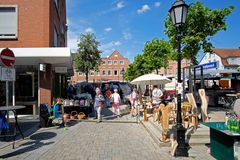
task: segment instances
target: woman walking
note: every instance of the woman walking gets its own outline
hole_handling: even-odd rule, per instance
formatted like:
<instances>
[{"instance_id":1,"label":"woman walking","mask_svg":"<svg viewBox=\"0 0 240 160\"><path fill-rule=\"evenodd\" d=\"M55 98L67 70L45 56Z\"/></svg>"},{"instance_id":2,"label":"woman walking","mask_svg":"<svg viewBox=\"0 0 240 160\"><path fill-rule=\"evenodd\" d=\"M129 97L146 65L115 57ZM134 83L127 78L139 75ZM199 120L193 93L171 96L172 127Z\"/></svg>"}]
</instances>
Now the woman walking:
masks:
<instances>
[{"instance_id":1,"label":"woman walking","mask_svg":"<svg viewBox=\"0 0 240 160\"><path fill-rule=\"evenodd\" d=\"M104 105L104 98L102 94L101 93L100 89L98 88L96 88L96 94L94 104L95 116L96 116L98 120L97 121L98 123L102 121L102 116L101 114L102 108Z\"/></svg>"},{"instance_id":2,"label":"woman walking","mask_svg":"<svg viewBox=\"0 0 240 160\"><path fill-rule=\"evenodd\" d=\"M114 92L111 97L112 99L112 103L113 101L112 105L112 109L114 114L116 114L117 111L117 116L121 116L120 113L120 105L121 99L119 93L118 95L118 90L116 89L114 89Z\"/></svg>"},{"instance_id":3,"label":"woman walking","mask_svg":"<svg viewBox=\"0 0 240 160\"><path fill-rule=\"evenodd\" d=\"M137 116L137 112L138 100L138 95L137 90L138 89L134 88L132 93L130 95L131 111L131 115L133 118L134 115L134 111L136 116Z\"/></svg>"}]
</instances>

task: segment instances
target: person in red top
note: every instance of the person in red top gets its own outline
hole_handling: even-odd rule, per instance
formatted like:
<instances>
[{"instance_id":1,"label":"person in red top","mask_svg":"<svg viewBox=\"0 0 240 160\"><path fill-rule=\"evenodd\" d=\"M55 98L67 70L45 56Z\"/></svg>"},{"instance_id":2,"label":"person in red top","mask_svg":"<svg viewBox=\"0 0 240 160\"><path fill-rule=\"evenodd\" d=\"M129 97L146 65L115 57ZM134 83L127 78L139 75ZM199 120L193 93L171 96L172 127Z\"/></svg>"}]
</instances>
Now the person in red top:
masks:
<instances>
[{"instance_id":1,"label":"person in red top","mask_svg":"<svg viewBox=\"0 0 240 160\"><path fill-rule=\"evenodd\" d=\"M105 94L105 98L106 96L105 101L106 107L109 108L110 106L110 101L112 93L109 86L108 86L106 91Z\"/></svg>"}]
</instances>

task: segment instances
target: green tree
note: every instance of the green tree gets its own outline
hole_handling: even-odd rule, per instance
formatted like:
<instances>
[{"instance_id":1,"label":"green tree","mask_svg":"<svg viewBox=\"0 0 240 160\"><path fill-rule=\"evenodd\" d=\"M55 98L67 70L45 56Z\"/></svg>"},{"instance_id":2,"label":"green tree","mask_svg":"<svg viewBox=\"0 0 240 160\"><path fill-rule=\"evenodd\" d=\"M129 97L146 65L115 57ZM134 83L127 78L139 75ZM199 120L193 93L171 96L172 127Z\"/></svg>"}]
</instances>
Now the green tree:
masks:
<instances>
[{"instance_id":1,"label":"green tree","mask_svg":"<svg viewBox=\"0 0 240 160\"><path fill-rule=\"evenodd\" d=\"M147 73L149 72L145 69L144 65L146 62L146 61L143 56L142 53L140 56L140 54L134 57L134 62L128 66L128 67L125 73L125 79L129 81L131 81L136 78L146 73Z\"/></svg>"},{"instance_id":2,"label":"green tree","mask_svg":"<svg viewBox=\"0 0 240 160\"><path fill-rule=\"evenodd\" d=\"M213 46L211 42L210 43L210 38L215 35L218 31L227 29L226 20L226 16L233 12L234 7L230 6L227 8L220 9L216 9L212 10L207 7L204 7L198 0L197 2L190 4L185 25L181 28L182 35L182 39L181 40L183 48L182 47L182 52L183 58L186 58L191 60L192 64L196 64L197 63L196 56L199 51L199 50L203 50L205 52L212 52ZM174 48L177 48L177 31L175 27L173 26L170 15L166 18L165 22L165 26L166 28L165 32L166 34L169 38L171 43ZM177 56L172 56L175 57Z\"/></svg>"},{"instance_id":3,"label":"green tree","mask_svg":"<svg viewBox=\"0 0 240 160\"><path fill-rule=\"evenodd\" d=\"M87 34L82 34L80 35L80 39L78 44L78 48L77 52L74 57L74 65L78 72L79 71L85 73L86 77L86 81L88 82L88 74L90 70L98 70L99 65L102 63L100 54L103 52L98 49L100 45L100 44L96 39L95 35L92 33L85 33Z\"/></svg>"},{"instance_id":4,"label":"green tree","mask_svg":"<svg viewBox=\"0 0 240 160\"><path fill-rule=\"evenodd\" d=\"M143 52L143 56L146 61L144 65L144 66L146 69L146 70L151 72L155 70L158 75L158 70L162 68L161 67L167 68L168 64L169 57L173 54L174 51L170 43L163 39L162 40L154 39L151 41L146 43Z\"/></svg>"}]
</instances>

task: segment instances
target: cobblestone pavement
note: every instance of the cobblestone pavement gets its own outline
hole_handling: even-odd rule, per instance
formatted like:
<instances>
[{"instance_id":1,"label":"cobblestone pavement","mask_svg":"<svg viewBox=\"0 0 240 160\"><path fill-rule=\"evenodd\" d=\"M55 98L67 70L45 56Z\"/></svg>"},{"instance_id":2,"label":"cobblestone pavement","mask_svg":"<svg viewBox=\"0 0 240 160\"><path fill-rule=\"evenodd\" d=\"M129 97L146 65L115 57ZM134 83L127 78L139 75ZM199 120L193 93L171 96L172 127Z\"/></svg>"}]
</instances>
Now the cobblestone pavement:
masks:
<instances>
[{"instance_id":1,"label":"cobblestone pavement","mask_svg":"<svg viewBox=\"0 0 240 160\"><path fill-rule=\"evenodd\" d=\"M22 159L26 160L41 159L56 159L73 160L77 159L84 160L136 160L179 159L212 159L205 156L206 155L204 147L200 146L191 150L189 158L175 158L170 156L170 147L159 147L148 134L141 124L133 123L109 123L101 122L103 123L87 122L79 122L68 128L60 128L52 127L54 128L41 129L29 137L24 140L16 142L15 149L12 149L11 145L0 150L0 158L13 159L21 160Z\"/></svg>"}]
</instances>

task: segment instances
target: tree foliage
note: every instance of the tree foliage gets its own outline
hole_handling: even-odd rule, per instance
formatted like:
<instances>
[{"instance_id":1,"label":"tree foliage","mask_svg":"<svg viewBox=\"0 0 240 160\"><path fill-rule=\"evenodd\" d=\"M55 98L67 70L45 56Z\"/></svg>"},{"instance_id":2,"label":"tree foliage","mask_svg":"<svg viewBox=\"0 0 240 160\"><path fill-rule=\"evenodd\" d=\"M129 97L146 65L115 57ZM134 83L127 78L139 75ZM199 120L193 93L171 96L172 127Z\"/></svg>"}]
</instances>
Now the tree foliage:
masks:
<instances>
[{"instance_id":1,"label":"tree foliage","mask_svg":"<svg viewBox=\"0 0 240 160\"><path fill-rule=\"evenodd\" d=\"M227 29L226 20L226 16L228 16L233 11L234 7L230 6L227 8L220 9L216 9L212 10L207 7L204 7L198 0L197 2L190 4L185 25L181 28L182 33L182 37L183 36L181 41L183 46L182 50L183 58L186 58L191 60L193 65L197 63L196 58L198 51L202 49L205 52L212 52L213 46L211 42L210 43L210 38L215 35L218 31ZM177 48L177 31L175 27L173 26L170 15L166 18L165 22L165 26L166 28L165 32L166 34L169 38L171 43L174 48Z\"/></svg>"},{"instance_id":2,"label":"tree foliage","mask_svg":"<svg viewBox=\"0 0 240 160\"><path fill-rule=\"evenodd\" d=\"M162 67L167 68L168 64L168 60L171 55L173 55L174 50L173 50L171 46L167 41L163 40L154 39L151 41L146 43L144 49L143 48L143 53L138 55L134 58L134 62L131 64L129 66L125 74L126 79L130 81L144 74L150 73L154 71L156 71L158 74L158 70L162 68Z\"/></svg>"},{"instance_id":3,"label":"tree foliage","mask_svg":"<svg viewBox=\"0 0 240 160\"><path fill-rule=\"evenodd\" d=\"M135 57L134 58L134 62L128 66L128 67L125 74L125 79L129 81L130 81L144 74L144 73L148 73L147 72L144 66L144 65L146 62L142 54L141 55L139 54Z\"/></svg>"},{"instance_id":4,"label":"tree foliage","mask_svg":"<svg viewBox=\"0 0 240 160\"><path fill-rule=\"evenodd\" d=\"M145 45L143 52L143 56L146 60L146 62L143 66L147 69L146 70L151 72L155 70L158 75L158 70L162 67L167 68L168 64L169 57L173 54L174 51L169 43L163 39L162 40L154 39L150 42L147 42Z\"/></svg>"},{"instance_id":5,"label":"tree foliage","mask_svg":"<svg viewBox=\"0 0 240 160\"><path fill-rule=\"evenodd\" d=\"M77 52L74 57L74 65L78 72L79 71L85 73L86 77L86 81L88 81L88 74L90 70L98 70L98 68L102 61L101 62L101 58L100 54L103 52L98 49L98 48L100 45L100 44L96 39L95 35L92 33L85 33L87 34L82 34L80 35L80 39L78 43L78 48Z\"/></svg>"}]
</instances>

